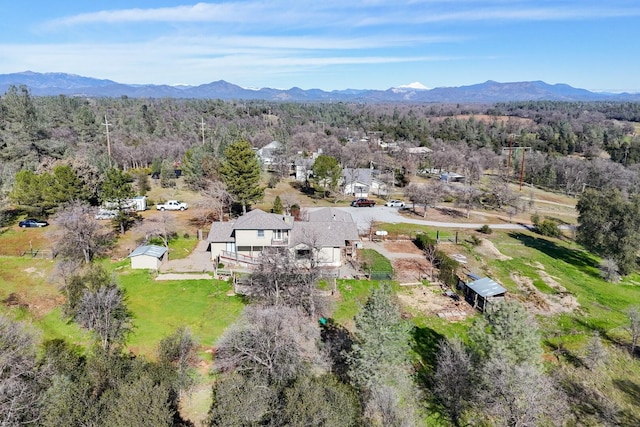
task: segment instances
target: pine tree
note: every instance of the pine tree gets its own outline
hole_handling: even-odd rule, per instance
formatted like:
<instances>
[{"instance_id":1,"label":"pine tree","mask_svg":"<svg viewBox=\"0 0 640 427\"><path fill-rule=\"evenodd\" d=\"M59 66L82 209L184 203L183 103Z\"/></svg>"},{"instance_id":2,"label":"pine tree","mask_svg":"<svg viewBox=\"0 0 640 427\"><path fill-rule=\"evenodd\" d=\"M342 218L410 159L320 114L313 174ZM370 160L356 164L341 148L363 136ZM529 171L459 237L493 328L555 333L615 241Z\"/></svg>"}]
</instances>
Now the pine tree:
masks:
<instances>
[{"instance_id":1,"label":"pine tree","mask_svg":"<svg viewBox=\"0 0 640 427\"><path fill-rule=\"evenodd\" d=\"M241 141L230 144L225 151L225 159L220 167L220 172L227 186L227 189L243 207L243 213L246 213L246 205L261 200L264 194L264 188L259 185L261 172L261 168L257 156L248 142L244 141Z\"/></svg>"},{"instance_id":2,"label":"pine tree","mask_svg":"<svg viewBox=\"0 0 640 427\"><path fill-rule=\"evenodd\" d=\"M276 196L273 203L272 212L276 214L282 214L284 209L283 206L282 202L279 195L277 196Z\"/></svg>"},{"instance_id":3,"label":"pine tree","mask_svg":"<svg viewBox=\"0 0 640 427\"><path fill-rule=\"evenodd\" d=\"M323 198L328 188L329 189L335 189L341 176L342 170L337 160L333 157L325 155L320 155L315 161L312 168L315 182L323 188Z\"/></svg>"},{"instance_id":4,"label":"pine tree","mask_svg":"<svg viewBox=\"0 0 640 427\"><path fill-rule=\"evenodd\" d=\"M486 312L484 317L475 323L469 331L470 347L480 359L484 360L499 356L505 358L514 363L527 362L536 365L541 364L542 347L541 349L539 331L535 322L522 305L514 301L505 301L492 304Z\"/></svg>"},{"instance_id":5,"label":"pine tree","mask_svg":"<svg viewBox=\"0 0 640 427\"><path fill-rule=\"evenodd\" d=\"M399 308L392 294L391 286L387 283L383 283L378 287L373 289L366 303L355 317L356 330L352 353L350 355L350 369L349 374L356 386L363 388L369 388L384 383L389 372L406 365L410 348L409 341L409 326L401 317Z\"/></svg>"},{"instance_id":6,"label":"pine tree","mask_svg":"<svg viewBox=\"0 0 640 427\"><path fill-rule=\"evenodd\" d=\"M99 196L101 201L115 205L118 211L118 215L114 220L120 229L120 233L123 235L131 219L124 212L128 200L134 196L134 192L128 175L122 171L116 168L109 168L106 173L106 177L100 187Z\"/></svg>"}]
</instances>

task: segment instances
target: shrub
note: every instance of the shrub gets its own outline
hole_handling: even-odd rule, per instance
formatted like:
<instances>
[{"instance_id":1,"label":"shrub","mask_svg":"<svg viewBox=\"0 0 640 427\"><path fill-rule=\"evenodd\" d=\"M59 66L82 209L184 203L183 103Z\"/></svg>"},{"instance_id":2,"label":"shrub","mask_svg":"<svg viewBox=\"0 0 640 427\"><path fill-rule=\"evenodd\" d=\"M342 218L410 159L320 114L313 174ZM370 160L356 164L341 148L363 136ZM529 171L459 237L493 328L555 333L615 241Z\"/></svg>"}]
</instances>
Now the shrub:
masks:
<instances>
[{"instance_id":1,"label":"shrub","mask_svg":"<svg viewBox=\"0 0 640 427\"><path fill-rule=\"evenodd\" d=\"M436 253L436 265L439 271L439 279L448 285L452 287L457 286L458 280L457 274L457 270L459 266L459 263L451 258L445 253L439 250Z\"/></svg>"},{"instance_id":2,"label":"shrub","mask_svg":"<svg viewBox=\"0 0 640 427\"><path fill-rule=\"evenodd\" d=\"M183 234L183 238L188 239L190 238L190 234L187 232L186 232Z\"/></svg>"},{"instance_id":3,"label":"shrub","mask_svg":"<svg viewBox=\"0 0 640 427\"><path fill-rule=\"evenodd\" d=\"M556 237L560 236L560 231L558 225L555 221L549 219L545 219L535 227L538 233L544 236L552 237Z\"/></svg>"},{"instance_id":4,"label":"shrub","mask_svg":"<svg viewBox=\"0 0 640 427\"><path fill-rule=\"evenodd\" d=\"M470 239L470 243L474 246L478 246L481 245L482 241L479 237L475 235L471 235Z\"/></svg>"},{"instance_id":5,"label":"shrub","mask_svg":"<svg viewBox=\"0 0 640 427\"><path fill-rule=\"evenodd\" d=\"M278 177L275 175L271 175L268 181L268 188L275 188L279 182L279 177Z\"/></svg>"},{"instance_id":6,"label":"shrub","mask_svg":"<svg viewBox=\"0 0 640 427\"><path fill-rule=\"evenodd\" d=\"M478 231L484 234L491 234L493 230L491 229L489 225L485 224L483 226L478 229Z\"/></svg>"},{"instance_id":7,"label":"shrub","mask_svg":"<svg viewBox=\"0 0 640 427\"><path fill-rule=\"evenodd\" d=\"M437 244L436 240L424 233L418 233L414 241L417 247L418 246L420 249L424 250L428 248Z\"/></svg>"}]
</instances>

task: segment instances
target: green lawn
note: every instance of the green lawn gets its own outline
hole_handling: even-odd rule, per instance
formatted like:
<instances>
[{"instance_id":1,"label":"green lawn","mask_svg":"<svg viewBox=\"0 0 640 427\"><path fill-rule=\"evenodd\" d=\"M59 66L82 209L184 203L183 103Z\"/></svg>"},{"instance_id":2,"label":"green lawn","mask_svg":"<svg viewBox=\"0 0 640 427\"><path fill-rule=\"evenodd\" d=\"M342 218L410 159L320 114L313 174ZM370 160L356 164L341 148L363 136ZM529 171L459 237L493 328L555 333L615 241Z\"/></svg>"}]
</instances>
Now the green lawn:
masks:
<instances>
[{"instance_id":1,"label":"green lawn","mask_svg":"<svg viewBox=\"0 0 640 427\"><path fill-rule=\"evenodd\" d=\"M505 261L491 260L488 264L488 273L497 279L512 293L523 294L511 276L512 271L533 279L533 283L542 293L555 295L558 291L549 286L542 276L549 275L575 297L580 305L580 309L574 312L542 317L540 321L544 328L543 335L548 337L553 336L552 341L576 346L583 345L586 339L596 330L605 338L614 341L623 341L627 339L621 328L626 322L625 310L630 306L640 301L640 275L632 274L617 284L608 283L599 277L598 267L599 259L572 242L547 238L528 232L499 233L491 239L499 250L513 259Z\"/></svg>"},{"instance_id":2,"label":"green lawn","mask_svg":"<svg viewBox=\"0 0 640 427\"><path fill-rule=\"evenodd\" d=\"M373 249L362 249L359 254L360 258L362 262L362 266L363 270L367 271L380 272L392 272L393 268L391 262L385 257L375 250Z\"/></svg>"},{"instance_id":3,"label":"green lawn","mask_svg":"<svg viewBox=\"0 0 640 427\"><path fill-rule=\"evenodd\" d=\"M243 303L239 297L226 295L231 289L230 283L214 280L162 281L155 281L148 271L129 271L119 275L117 279L126 292L128 308L133 312L135 329L128 340L128 347L135 352L152 355L155 347L160 340L181 326L188 326L200 342L203 348L211 348L227 326L235 321L243 308Z\"/></svg>"}]
</instances>

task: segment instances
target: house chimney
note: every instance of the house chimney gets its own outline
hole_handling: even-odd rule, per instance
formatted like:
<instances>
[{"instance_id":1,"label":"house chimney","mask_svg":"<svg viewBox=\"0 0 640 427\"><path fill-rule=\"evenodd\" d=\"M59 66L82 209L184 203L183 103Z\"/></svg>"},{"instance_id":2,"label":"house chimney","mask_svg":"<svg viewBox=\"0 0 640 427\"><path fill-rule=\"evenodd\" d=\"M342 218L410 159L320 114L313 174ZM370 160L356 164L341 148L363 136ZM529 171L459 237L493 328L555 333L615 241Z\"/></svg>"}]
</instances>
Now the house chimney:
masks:
<instances>
[{"instance_id":1,"label":"house chimney","mask_svg":"<svg viewBox=\"0 0 640 427\"><path fill-rule=\"evenodd\" d=\"M287 224L291 226L292 226L294 221L294 217L291 215L287 214L283 216L283 221Z\"/></svg>"}]
</instances>

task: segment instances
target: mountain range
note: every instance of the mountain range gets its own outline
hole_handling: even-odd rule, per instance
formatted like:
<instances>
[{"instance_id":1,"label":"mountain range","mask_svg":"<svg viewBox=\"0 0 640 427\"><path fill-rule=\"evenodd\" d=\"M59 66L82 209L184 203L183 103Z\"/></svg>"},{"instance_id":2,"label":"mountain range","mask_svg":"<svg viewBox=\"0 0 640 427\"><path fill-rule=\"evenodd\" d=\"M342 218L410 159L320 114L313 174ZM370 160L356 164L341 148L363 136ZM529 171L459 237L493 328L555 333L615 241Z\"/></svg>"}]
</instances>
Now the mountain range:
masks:
<instances>
[{"instance_id":1,"label":"mountain range","mask_svg":"<svg viewBox=\"0 0 640 427\"><path fill-rule=\"evenodd\" d=\"M95 97L176 98L198 98L232 100L258 100L303 102L366 102L462 103L487 103L517 101L621 101L636 102L640 101L640 93L615 93L593 92L563 84L548 84L542 81L517 82L501 83L490 80L479 84L455 87L440 87L429 89L418 83L414 83L385 90L348 89L344 90L325 91L318 89L305 90L295 87L286 90L269 88L249 89L221 80L197 86L180 86L141 84L134 85L64 73L40 73L28 71L8 74L0 74L0 93L5 93L11 85L17 86L26 85L34 96L55 96L59 95Z\"/></svg>"}]
</instances>

